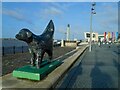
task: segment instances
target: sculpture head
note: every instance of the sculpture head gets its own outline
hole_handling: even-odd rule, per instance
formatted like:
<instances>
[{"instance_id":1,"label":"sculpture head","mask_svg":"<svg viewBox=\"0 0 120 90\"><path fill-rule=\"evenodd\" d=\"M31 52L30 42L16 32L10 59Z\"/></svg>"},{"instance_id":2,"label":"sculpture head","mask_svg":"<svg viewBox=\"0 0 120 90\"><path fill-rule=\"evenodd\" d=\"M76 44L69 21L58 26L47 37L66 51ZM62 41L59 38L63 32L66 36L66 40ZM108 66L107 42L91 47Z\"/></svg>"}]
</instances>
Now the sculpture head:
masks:
<instances>
[{"instance_id":1,"label":"sculpture head","mask_svg":"<svg viewBox=\"0 0 120 90\"><path fill-rule=\"evenodd\" d=\"M32 32L29 30L25 28L23 29L21 29L18 34L17 33L15 37L19 40L21 40L29 43L32 37Z\"/></svg>"}]
</instances>

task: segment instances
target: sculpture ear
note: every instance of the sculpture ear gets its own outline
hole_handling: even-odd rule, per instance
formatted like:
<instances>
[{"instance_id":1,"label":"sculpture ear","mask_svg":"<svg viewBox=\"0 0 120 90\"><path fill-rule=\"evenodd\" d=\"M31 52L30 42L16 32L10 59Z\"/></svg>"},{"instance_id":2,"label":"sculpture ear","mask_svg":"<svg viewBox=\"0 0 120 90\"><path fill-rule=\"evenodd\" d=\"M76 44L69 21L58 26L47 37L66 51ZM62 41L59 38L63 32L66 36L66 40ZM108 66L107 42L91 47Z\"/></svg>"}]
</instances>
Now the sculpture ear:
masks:
<instances>
[{"instance_id":1,"label":"sculpture ear","mask_svg":"<svg viewBox=\"0 0 120 90\"><path fill-rule=\"evenodd\" d=\"M27 32L27 36L29 39L32 35L32 33L31 32Z\"/></svg>"},{"instance_id":2,"label":"sculpture ear","mask_svg":"<svg viewBox=\"0 0 120 90\"><path fill-rule=\"evenodd\" d=\"M52 20L51 19L43 33L44 34L53 33L54 33L54 24ZM53 35L54 34L52 34L52 35Z\"/></svg>"}]
</instances>

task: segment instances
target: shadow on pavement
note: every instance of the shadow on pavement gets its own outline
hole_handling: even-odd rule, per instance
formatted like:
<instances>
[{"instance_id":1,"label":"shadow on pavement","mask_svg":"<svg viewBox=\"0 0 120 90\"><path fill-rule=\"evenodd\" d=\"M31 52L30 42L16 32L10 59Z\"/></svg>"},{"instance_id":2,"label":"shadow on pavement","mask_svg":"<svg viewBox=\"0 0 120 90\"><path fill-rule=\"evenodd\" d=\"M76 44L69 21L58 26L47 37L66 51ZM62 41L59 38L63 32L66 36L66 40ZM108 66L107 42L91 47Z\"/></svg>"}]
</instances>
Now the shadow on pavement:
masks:
<instances>
[{"instance_id":1,"label":"shadow on pavement","mask_svg":"<svg viewBox=\"0 0 120 90\"><path fill-rule=\"evenodd\" d=\"M93 66L91 71L90 74L91 84L90 86L89 84L90 88L85 88L75 87L75 84L78 79L78 76L82 75L84 73L83 69L84 71L84 68L82 68L82 64L84 64L82 62L71 69L69 74L65 77L61 85L59 85L59 89L63 89L67 90L65 89L70 90L75 88L73 87L78 88L78 90L85 90L83 89L87 90L86 89L90 90L88 89L93 90L116 90L118 89L112 87L115 87L115 84L114 84L111 76L106 72L105 74L104 70L101 70L105 68L104 66L106 66L106 62L103 61L105 60L101 60L105 58L101 56L105 54L102 53L102 50L108 50L108 46L107 48L108 45L105 45L105 47L98 47L97 45L93 47L93 50L90 54L89 52L89 56L86 57L89 57L90 55L91 64L91 66ZM120 63L118 66L118 63L115 61L113 61L115 67L118 68L119 65L120 67ZM89 63L88 61L87 63ZM92 57L94 58L91 58Z\"/></svg>"},{"instance_id":2,"label":"shadow on pavement","mask_svg":"<svg viewBox=\"0 0 120 90\"><path fill-rule=\"evenodd\" d=\"M99 67L100 66L104 66L104 63L99 63L98 61L99 59L98 54L99 56L98 50L95 50L94 55L95 53L95 64L92 70L90 75L92 80L92 87L91 85L92 90L96 90L98 88L103 88L101 89L105 88L109 88L114 87L111 85L113 85L111 77L107 74L102 72Z\"/></svg>"},{"instance_id":3,"label":"shadow on pavement","mask_svg":"<svg viewBox=\"0 0 120 90\"><path fill-rule=\"evenodd\" d=\"M94 88L110 88L113 86L110 86L114 84L112 84L112 80L110 76L106 74L101 72L101 71L97 65L95 65L91 72L91 75L90 75L92 79L92 87L93 89L91 90L97 90Z\"/></svg>"},{"instance_id":4,"label":"shadow on pavement","mask_svg":"<svg viewBox=\"0 0 120 90\"><path fill-rule=\"evenodd\" d=\"M79 64L70 70L69 73L65 78L65 80L63 80L62 84L58 87L60 88L56 90L60 90L63 89L68 90L72 89L72 87L75 83L76 79L77 81L77 76L81 75L82 74L82 70L81 63L79 63ZM79 72L78 70L79 68Z\"/></svg>"},{"instance_id":5,"label":"shadow on pavement","mask_svg":"<svg viewBox=\"0 0 120 90\"><path fill-rule=\"evenodd\" d=\"M113 58L113 63L116 68L117 68L118 72L120 72L120 66L119 62L114 59Z\"/></svg>"}]
</instances>

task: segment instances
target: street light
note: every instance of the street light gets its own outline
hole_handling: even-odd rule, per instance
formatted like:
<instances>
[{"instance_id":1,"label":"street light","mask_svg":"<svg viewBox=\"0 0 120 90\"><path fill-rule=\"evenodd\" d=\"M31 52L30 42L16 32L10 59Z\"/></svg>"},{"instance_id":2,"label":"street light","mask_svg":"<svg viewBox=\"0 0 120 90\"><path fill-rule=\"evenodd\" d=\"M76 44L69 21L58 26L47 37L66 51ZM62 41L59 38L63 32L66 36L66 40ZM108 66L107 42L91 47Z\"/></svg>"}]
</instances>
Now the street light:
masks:
<instances>
[{"instance_id":1,"label":"street light","mask_svg":"<svg viewBox=\"0 0 120 90\"><path fill-rule=\"evenodd\" d=\"M95 14L96 14L95 9L95 7L96 3L92 3L91 11L90 24L90 43L89 48L89 52L91 52L91 48L92 40L92 15Z\"/></svg>"}]
</instances>

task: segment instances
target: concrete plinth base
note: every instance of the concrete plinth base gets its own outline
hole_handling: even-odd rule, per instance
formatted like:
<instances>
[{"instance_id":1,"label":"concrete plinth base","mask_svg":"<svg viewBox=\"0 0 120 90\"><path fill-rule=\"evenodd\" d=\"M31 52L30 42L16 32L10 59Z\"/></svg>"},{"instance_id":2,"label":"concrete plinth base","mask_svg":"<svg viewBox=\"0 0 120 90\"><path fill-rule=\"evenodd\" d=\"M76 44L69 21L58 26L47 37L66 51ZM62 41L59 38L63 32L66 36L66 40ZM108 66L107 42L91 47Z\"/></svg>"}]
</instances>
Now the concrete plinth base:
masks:
<instances>
[{"instance_id":1,"label":"concrete plinth base","mask_svg":"<svg viewBox=\"0 0 120 90\"><path fill-rule=\"evenodd\" d=\"M12 74L14 75L12 76L19 78L23 78L33 80L41 80L42 79L51 72L62 63L61 61L57 60L55 61L54 61L50 63L49 63L46 61L45 60L42 64L44 65L39 69L37 69L37 68L30 65L24 66L20 68L14 70Z\"/></svg>"}]
</instances>

